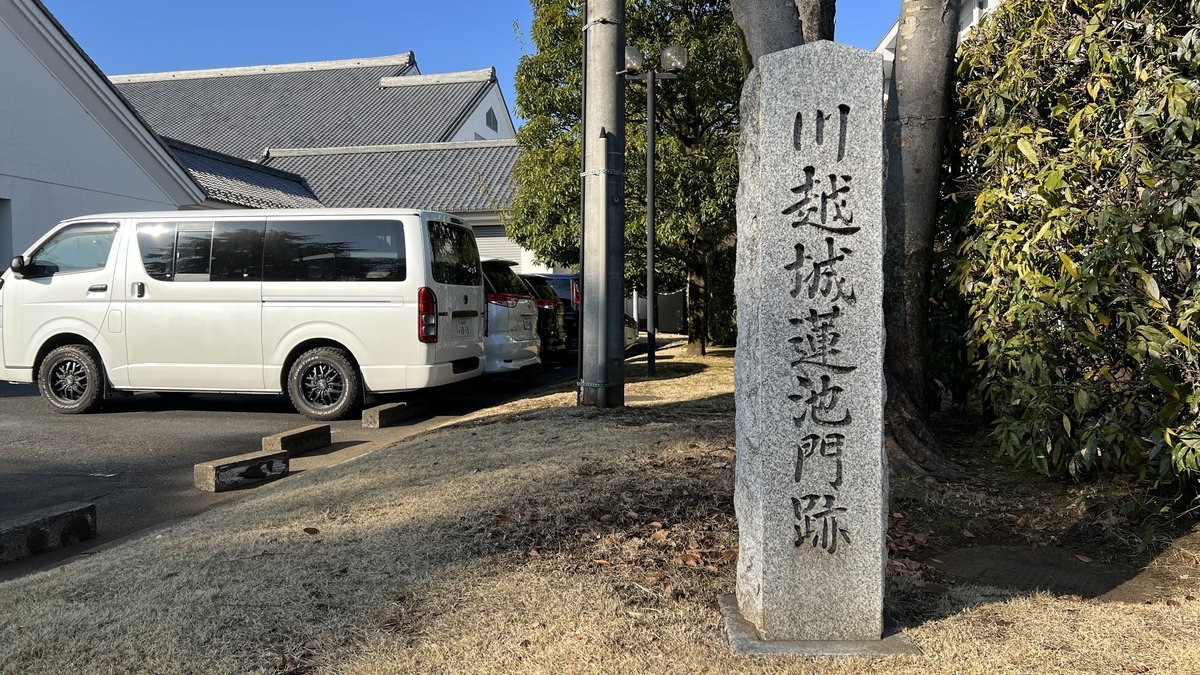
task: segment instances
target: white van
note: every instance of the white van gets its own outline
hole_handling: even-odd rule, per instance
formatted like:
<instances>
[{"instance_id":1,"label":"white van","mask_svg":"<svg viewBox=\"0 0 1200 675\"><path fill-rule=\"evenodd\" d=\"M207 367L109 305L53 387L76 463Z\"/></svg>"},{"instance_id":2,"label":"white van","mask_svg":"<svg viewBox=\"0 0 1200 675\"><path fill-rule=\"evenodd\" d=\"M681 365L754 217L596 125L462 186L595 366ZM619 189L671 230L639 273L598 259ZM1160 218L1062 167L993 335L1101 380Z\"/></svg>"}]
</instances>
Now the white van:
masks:
<instances>
[{"instance_id":1,"label":"white van","mask_svg":"<svg viewBox=\"0 0 1200 675\"><path fill-rule=\"evenodd\" d=\"M150 391L167 393L287 393L297 410L313 420L335 420L346 415L369 394L413 390L466 380L484 372L485 301L480 263L473 232L463 220L445 213L384 209L200 211L105 214L72 219L57 226L12 263L0 278L0 378L15 383L37 382L46 401L60 413L80 413L94 409L110 391Z\"/></svg>"}]
</instances>

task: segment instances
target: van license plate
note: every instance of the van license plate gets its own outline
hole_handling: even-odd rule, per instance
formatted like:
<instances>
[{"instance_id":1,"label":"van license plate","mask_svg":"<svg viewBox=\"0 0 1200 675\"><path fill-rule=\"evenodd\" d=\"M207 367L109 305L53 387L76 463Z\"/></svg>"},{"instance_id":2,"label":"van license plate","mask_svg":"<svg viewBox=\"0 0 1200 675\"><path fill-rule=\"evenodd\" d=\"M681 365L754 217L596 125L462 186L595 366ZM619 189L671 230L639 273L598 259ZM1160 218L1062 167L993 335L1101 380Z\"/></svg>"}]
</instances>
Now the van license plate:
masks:
<instances>
[{"instance_id":1,"label":"van license plate","mask_svg":"<svg viewBox=\"0 0 1200 675\"><path fill-rule=\"evenodd\" d=\"M456 337L469 337L472 335L470 323L469 319L457 319L455 323Z\"/></svg>"}]
</instances>

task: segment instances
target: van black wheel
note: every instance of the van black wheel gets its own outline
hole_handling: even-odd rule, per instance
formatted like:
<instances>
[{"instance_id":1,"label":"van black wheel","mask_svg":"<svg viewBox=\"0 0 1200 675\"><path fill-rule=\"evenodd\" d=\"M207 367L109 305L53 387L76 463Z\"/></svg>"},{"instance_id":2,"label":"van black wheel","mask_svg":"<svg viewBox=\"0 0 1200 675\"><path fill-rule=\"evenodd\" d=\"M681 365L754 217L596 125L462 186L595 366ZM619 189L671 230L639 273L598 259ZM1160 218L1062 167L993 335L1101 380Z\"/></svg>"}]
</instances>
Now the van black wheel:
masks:
<instances>
[{"instance_id":1,"label":"van black wheel","mask_svg":"<svg viewBox=\"0 0 1200 675\"><path fill-rule=\"evenodd\" d=\"M288 377L288 392L293 405L300 413L313 420L330 421L341 419L350 413L360 397L360 382L358 372L343 349L323 347L304 352L291 366Z\"/></svg>"},{"instance_id":2,"label":"van black wheel","mask_svg":"<svg viewBox=\"0 0 1200 675\"><path fill-rule=\"evenodd\" d=\"M97 408L102 401L103 375L98 356L90 347L79 345L66 345L53 350L43 359L38 374L38 384L41 394L56 412L64 414L76 414L89 412Z\"/></svg>"}]
</instances>

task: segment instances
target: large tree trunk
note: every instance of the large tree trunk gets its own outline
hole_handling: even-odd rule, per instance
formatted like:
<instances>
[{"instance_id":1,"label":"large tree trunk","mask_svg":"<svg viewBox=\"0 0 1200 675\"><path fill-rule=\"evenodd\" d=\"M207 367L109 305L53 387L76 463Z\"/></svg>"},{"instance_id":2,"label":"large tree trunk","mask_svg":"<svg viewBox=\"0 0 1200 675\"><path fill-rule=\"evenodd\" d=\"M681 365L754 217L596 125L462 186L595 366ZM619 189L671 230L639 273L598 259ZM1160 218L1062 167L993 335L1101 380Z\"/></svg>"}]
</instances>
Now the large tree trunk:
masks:
<instances>
[{"instance_id":1,"label":"large tree trunk","mask_svg":"<svg viewBox=\"0 0 1200 675\"><path fill-rule=\"evenodd\" d=\"M944 457L928 428L928 348L927 337L931 263L941 181L941 171L950 97L953 92L955 53L958 35L959 0L932 3L927 0L902 0L894 65L885 121L885 141L888 153L888 172L885 184L884 208L886 220L884 308L887 337L885 367L889 391L886 410L888 452L899 468L948 478L963 476L962 471Z\"/></svg>"},{"instance_id":2,"label":"large tree trunk","mask_svg":"<svg viewBox=\"0 0 1200 675\"><path fill-rule=\"evenodd\" d=\"M760 56L819 40L834 40L834 26L835 0L733 0L734 17L742 37L744 65L748 73Z\"/></svg>"},{"instance_id":3,"label":"large tree trunk","mask_svg":"<svg viewBox=\"0 0 1200 675\"><path fill-rule=\"evenodd\" d=\"M692 355L706 355L708 340L708 319L707 257L700 257L689 257L687 264L688 279L687 300L687 325L688 333L687 354Z\"/></svg>"}]
</instances>

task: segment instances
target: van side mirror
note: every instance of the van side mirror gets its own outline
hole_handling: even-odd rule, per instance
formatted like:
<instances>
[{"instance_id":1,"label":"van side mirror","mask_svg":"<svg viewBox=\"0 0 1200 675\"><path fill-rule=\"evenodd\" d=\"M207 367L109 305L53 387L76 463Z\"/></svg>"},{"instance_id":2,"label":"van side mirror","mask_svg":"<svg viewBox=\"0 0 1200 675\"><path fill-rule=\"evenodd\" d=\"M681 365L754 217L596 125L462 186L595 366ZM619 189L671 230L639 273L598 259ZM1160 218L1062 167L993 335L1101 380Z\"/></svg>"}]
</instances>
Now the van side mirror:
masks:
<instances>
[{"instance_id":1,"label":"van side mirror","mask_svg":"<svg viewBox=\"0 0 1200 675\"><path fill-rule=\"evenodd\" d=\"M26 267L26 263L23 256L14 256L10 263L10 269L17 274L23 274Z\"/></svg>"}]
</instances>

